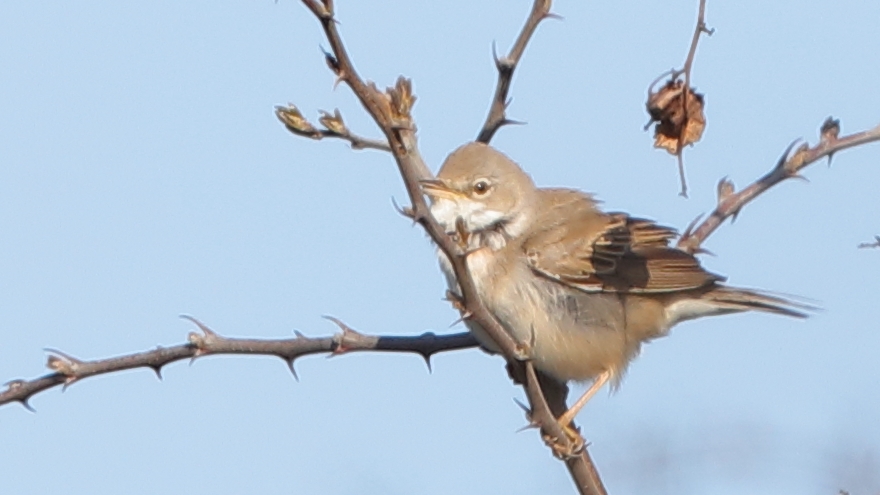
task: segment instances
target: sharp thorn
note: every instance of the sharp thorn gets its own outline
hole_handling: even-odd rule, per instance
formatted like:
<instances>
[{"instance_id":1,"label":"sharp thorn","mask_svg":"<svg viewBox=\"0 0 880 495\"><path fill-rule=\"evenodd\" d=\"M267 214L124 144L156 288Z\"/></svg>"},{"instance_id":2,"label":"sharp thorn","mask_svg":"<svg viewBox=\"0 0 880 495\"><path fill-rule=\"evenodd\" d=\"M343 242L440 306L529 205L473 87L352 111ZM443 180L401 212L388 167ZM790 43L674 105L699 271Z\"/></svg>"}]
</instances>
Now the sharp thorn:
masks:
<instances>
[{"instance_id":1,"label":"sharp thorn","mask_svg":"<svg viewBox=\"0 0 880 495\"><path fill-rule=\"evenodd\" d=\"M502 119L499 125L501 126L510 125L526 125L527 123L528 122L510 119L505 117L506 118Z\"/></svg>"},{"instance_id":2,"label":"sharp thorn","mask_svg":"<svg viewBox=\"0 0 880 495\"><path fill-rule=\"evenodd\" d=\"M544 14L541 20L546 19L551 19L560 21L564 21L565 19L564 17L558 14L549 12L545 14Z\"/></svg>"},{"instance_id":3,"label":"sharp thorn","mask_svg":"<svg viewBox=\"0 0 880 495\"><path fill-rule=\"evenodd\" d=\"M427 353L420 353L420 354L423 358L427 367L429 374L432 374L433 370L432 368L432 364L430 360L431 356L431 354L426 352Z\"/></svg>"},{"instance_id":4,"label":"sharp thorn","mask_svg":"<svg viewBox=\"0 0 880 495\"><path fill-rule=\"evenodd\" d=\"M27 410L32 413L36 413L36 410L30 405L29 401L26 397L25 399L21 399L17 401Z\"/></svg>"},{"instance_id":5,"label":"sharp thorn","mask_svg":"<svg viewBox=\"0 0 880 495\"><path fill-rule=\"evenodd\" d=\"M73 377L66 379L62 387L62 392L65 392L71 385L77 381L77 378Z\"/></svg>"},{"instance_id":6,"label":"sharp thorn","mask_svg":"<svg viewBox=\"0 0 880 495\"><path fill-rule=\"evenodd\" d=\"M412 207L402 207L397 203L396 199L392 196L391 198L392 204L396 211L403 216L412 220L416 219Z\"/></svg>"},{"instance_id":7,"label":"sharp thorn","mask_svg":"<svg viewBox=\"0 0 880 495\"><path fill-rule=\"evenodd\" d=\"M68 354L56 349L52 348L44 348L43 350L48 353L54 354L63 358L71 363L77 364L82 363L82 361Z\"/></svg>"},{"instance_id":8,"label":"sharp thorn","mask_svg":"<svg viewBox=\"0 0 880 495\"><path fill-rule=\"evenodd\" d=\"M297 373L295 369L294 364L295 358L286 358L285 361L291 373L297 382L299 382L300 381Z\"/></svg>"},{"instance_id":9,"label":"sharp thorn","mask_svg":"<svg viewBox=\"0 0 880 495\"><path fill-rule=\"evenodd\" d=\"M322 315L321 317L334 323L344 332L342 333L350 332L357 333L353 329L343 322L337 318L329 315Z\"/></svg>"},{"instance_id":10,"label":"sharp thorn","mask_svg":"<svg viewBox=\"0 0 880 495\"><path fill-rule=\"evenodd\" d=\"M514 402L528 415L532 414L530 408L517 398L513 398Z\"/></svg>"},{"instance_id":11,"label":"sharp thorn","mask_svg":"<svg viewBox=\"0 0 880 495\"><path fill-rule=\"evenodd\" d=\"M150 366L150 367L154 372L158 380L162 381L163 380L162 371L161 373L162 367L161 365L157 365L155 366Z\"/></svg>"},{"instance_id":12,"label":"sharp thorn","mask_svg":"<svg viewBox=\"0 0 880 495\"><path fill-rule=\"evenodd\" d=\"M180 318L187 320L191 322L197 326L206 336L216 336L217 334L203 323L197 319L189 315L180 315Z\"/></svg>"},{"instance_id":13,"label":"sharp thorn","mask_svg":"<svg viewBox=\"0 0 880 495\"><path fill-rule=\"evenodd\" d=\"M776 164L776 168L782 168L785 164L788 159L790 152L794 149L795 145L802 139L797 138L788 145Z\"/></svg>"}]
</instances>

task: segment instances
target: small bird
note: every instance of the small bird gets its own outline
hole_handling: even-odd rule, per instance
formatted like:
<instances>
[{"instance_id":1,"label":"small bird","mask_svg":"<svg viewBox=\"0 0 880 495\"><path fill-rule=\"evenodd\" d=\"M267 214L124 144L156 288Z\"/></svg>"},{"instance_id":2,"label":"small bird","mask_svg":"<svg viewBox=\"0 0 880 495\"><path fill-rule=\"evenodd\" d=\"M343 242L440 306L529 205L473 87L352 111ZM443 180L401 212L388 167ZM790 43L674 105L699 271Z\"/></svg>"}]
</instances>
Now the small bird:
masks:
<instances>
[{"instance_id":1,"label":"small bird","mask_svg":"<svg viewBox=\"0 0 880 495\"><path fill-rule=\"evenodd\" d=\"M449 155L435 179L421 181L422 187L431 200L431 213L444 229L464 244L468 269L483 303L515 341L521 344L537 369L561 381L594 382L558 421L565 428L592 396L609 381L616 387L644 343L667 334L676 323L696 318L754 310L802 318L809 307L767 294L723 285L724 278L704 270L694 256L669 245L678 233L673 229L623 213L603 213L592 196L574 189L536 187L530 176L504 154L483 143L468 143ZM497 347L478 324L467 320L468 327L485 348L498 353ZM441 265L453 294L460 294L449 260L440 252Z\"/></svg>"}]
</instances>

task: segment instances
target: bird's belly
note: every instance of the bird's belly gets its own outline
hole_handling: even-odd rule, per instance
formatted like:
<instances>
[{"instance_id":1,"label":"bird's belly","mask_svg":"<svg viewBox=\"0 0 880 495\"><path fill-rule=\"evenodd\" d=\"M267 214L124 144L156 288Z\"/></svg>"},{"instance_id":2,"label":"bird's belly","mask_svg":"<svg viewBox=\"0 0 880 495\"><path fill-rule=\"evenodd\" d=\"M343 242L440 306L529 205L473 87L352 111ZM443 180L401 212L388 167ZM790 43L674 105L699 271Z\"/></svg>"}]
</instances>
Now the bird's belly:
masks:
<instances>
[{"instance_id":1,"label":"bird's belly","mask_svg":"<svg viewBox=\"0 0 880 495\"><path fill-rule=\"evenodd\" d=\"M479 249L468 256L468 267L482 301L514 339L528 349L537 368L563 381L588 381L609 369L618 380L622 375L629 361L639 352L640 339L627 339L624 299L615 294L588 294L539 276L523 263L500 263L498 254L488 249ZM474 321L466 321L468 328L483 347L496 353L500 350L481 326ZM441 265L451 291L461 294L448 260L440 253Z\"/></svg>"},{"instance_id":2,"label":"bird's belly","mask_svg":"<svg viewBox=\"0 0 880 495\"><path fill-rule=\"evenodd\" d=\"M478 283L482 297L489 309L516 340L527 347L537 368L561 380L587 381L608 369L615 375L622 374L628 362L638 352L639 342L627 340L623 300L616 294L587 294L536 275L524 264L506 270Z\"/></svg>"}]
</instances>

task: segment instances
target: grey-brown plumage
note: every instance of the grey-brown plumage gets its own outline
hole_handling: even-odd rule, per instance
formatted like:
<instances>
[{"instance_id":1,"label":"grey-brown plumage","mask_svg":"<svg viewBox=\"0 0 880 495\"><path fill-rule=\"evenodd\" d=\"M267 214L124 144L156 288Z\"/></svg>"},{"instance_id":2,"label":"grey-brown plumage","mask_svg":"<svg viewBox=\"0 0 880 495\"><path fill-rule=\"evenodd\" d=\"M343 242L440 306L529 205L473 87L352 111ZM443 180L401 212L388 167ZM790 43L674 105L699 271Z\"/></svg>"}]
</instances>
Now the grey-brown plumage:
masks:
<instances>
[{"instance_id":1,"label":"grey-brown plumage","mask_svg":"<svg viewBox=\"0 0 880 495\"><path fill-rule=\"evenodd\" d=\"M603 213L589 194L570 189L538 188L519 166L495 149L480 143L469 143L450 154L435 180L424 181L423 188L432 199L431 213L450 232L464 228L468 241L467 264L483 302L515 340L526 345L537 368L561 380L594 381L594 385L577 404L571 416L609 379L617 385L643 342L666 335L673 325L692 318L753 310L804 318L806 307L774 296L723 285L724 278L706 271L695 257L669 245L677 234L673 229L621 213ZM484 346L494 350L494 345L480 327L471 322L468 326ZM447 259L441 255L441 262L452 290L458 290Z\"/></svg>"}]
</instances>

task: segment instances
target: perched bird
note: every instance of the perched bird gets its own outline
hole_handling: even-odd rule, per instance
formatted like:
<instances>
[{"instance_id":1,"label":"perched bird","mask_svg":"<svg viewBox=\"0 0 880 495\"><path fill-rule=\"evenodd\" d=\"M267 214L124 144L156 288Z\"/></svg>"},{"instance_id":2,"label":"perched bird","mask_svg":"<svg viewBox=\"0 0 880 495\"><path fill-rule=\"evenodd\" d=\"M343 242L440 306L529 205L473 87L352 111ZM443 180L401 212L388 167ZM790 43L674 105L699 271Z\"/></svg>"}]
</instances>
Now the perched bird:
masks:
<instances>
[{"instance_id":1,"label":"perched bird","mask_svg":"<svg viewBox=\"0 0 880 495\"><path fill-rule=\"evenodd\" d=\"M530 176L505 155L483 143L469 143L455 150L446 160L435 179L422 181L423 191L431 198L431 214L449 232L467 245L466 263L482 301L509 334L526 349L536 368L561 381L594 381L591 387L559 420L564 427L606 382L618 385L631 361L637 356L643 343L666 335L676 323L696 318L753 310L804 318L806 306L763 293L723 285L724 278L704 270L694 256L669 245L677 231L624 213L603 213L591 195L572 189L536 187ZM474 322L467 322L470 329L486 349L499 351L483 329ZM459 291L449 260L440 252L441 265L454 294Z\"/></svg>"}]
</instances>

